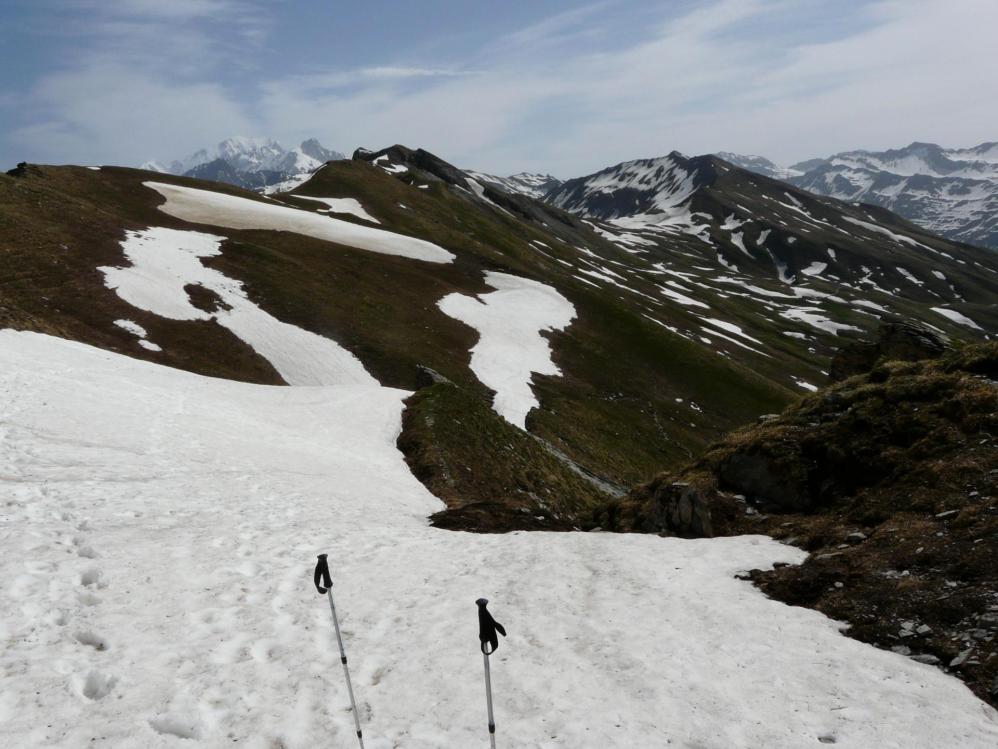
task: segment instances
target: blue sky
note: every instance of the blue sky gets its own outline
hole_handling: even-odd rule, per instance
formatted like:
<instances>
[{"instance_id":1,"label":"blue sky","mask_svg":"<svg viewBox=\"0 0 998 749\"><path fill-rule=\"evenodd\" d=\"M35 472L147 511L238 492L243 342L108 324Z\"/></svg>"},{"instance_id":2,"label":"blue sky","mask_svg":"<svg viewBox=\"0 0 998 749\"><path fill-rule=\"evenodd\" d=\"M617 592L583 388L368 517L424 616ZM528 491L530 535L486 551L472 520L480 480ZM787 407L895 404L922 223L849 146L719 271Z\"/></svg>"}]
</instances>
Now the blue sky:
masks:
<instances>
[{"instance_id":1,"label":"blue sky","mask_svg":"<svg viewBox=\"0 0 998 749\"><path fill-rule=\"evenodd\" d=\"M233 135L270 136L290 145L311 136L340 151L402 143L425 148L461 166L502 173L543 170L566 178L623 160L676 151L692 154L723 150L763 154L783 164L846 149L901 146L917 139L961 147L998 138L998 55L992 33L998 26L998 2L991 0L604 0L597 2L440 0L343 2L336 0L5 0L0 11L0 167L19 161L138 164L150 158L174 159Z\"/></svg>"}]
</instances>

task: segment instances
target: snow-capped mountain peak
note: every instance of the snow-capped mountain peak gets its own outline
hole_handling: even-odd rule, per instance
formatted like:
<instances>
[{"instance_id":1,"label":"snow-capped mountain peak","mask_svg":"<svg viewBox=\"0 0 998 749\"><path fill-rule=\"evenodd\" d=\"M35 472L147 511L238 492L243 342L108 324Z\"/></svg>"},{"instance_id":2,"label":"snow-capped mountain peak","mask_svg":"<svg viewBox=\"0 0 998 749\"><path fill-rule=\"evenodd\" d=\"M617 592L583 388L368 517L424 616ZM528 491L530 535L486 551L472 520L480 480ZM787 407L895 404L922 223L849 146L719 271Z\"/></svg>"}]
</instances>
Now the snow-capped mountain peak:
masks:
<instances>
[{"instance_id":1,"label":"snow-capped mountain peak","mask_svg":"<svg viewBox=\"0 0 998 749\"><path fill-rule=\"evenodd\" d=\"M548 194L547 200L557 207L585 216L607 220L644 214L668 213L685 202L698 187L710 181L715 174L715 161L710 157L688 158L678 152L674 151L667 156L623 162L585 177L569 180Z\"/></svg>"},{"instance_id":2,"label":"snow-capped mountain peak","mask_svg":"<svg viewBox=\"0 0 998 749\"><path fill-rule=\"evenodd\" d=\"M723 151L714 154L719 158L736 166L776 179L786 179L803 173L791 167L779 166L767 158L757 155L746 155Z\"/></svg>"},{"instance_id":3,"label":"snow-capped mountain peak","mask_svg":"<svg viewBox=\"0 0 998 749\"><path fill-rule=\"evenodd\" d=\"M523 172L505 177L501 177L468 169L467 174L475 180L495 186L507 192L521 194L538 199L543 199L545 195L562 184L561 180L549 174L544 174Z\"/></svg>"},{"instance_id":4,"label":"snow-capped mountain peak","mask_svg":"<svg viewBox=\"0 0 998 749\"><path fill-rule=\"evenodd\" d=\"M146 162L140 167L147 170L214 180L256 189L264 189L275 184L290 185L301 181L327 161L345 158L343 154L326 148L315 138L306 139L297 148L287 149L279 141L269 138L235 136L223 140L211 149L200 149L183 160L173 160L167 168L162 161L152 160Z\"/></svg>"}]
</instances>

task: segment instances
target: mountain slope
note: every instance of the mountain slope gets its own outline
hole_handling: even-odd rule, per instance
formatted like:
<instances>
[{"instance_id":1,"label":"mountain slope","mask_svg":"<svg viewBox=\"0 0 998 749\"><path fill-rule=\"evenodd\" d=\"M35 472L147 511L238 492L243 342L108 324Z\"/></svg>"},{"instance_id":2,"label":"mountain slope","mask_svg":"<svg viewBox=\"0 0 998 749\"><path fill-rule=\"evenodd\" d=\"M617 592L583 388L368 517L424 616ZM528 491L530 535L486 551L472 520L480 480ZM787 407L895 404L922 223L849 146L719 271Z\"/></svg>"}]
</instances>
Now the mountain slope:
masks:
<instances>
[{"instance_id":1,"label":"mountain slope","mask_svg":"<svg viewBox=\"0 0 998 749\"><path fill-rule=\"evenodd\" d=\"M544 174L520 173L504 177L499 177L479 172L468 170L467 174L480 182L504 189L509 192L522 194L537 199L543 199L545 195L559 186L562 181L550 175Z\"/></svg>"},{"instance_id":2,"label":"mountain slope","mask_svg":"<svg viewBox=\"0 0 998 749\"><path fill-rule=\"evenodd\" d=\"M680 301L702 318L712 317L706 310L731 305L727 300L737 293L739 310L724 320L750 332L757 341L766 337L764 327L781 319L803 325L784 327L783 334L813 338L819 345L859 329L870 329L870 317L915 318L957 337L975 330L995 330L994 294L998 280L998 264L991 253L943 241L883 210L825 199L730 165L712 156L690 158L674 153L664 158L627 162L586 177L569 180L546 197L549 202L592 220L594 228L632 253L661 262L656 266ZM755 305L755 315L745 315Z\"/></svg>"},{"instance_id":3,"label":"mountain slope","mask_svg":"<svg viewBox=\"0 0 998 749\"><path fill-rule=\"evenodd\" d=\"M823 381L832 350L892 317L918 318L956 338L980 339L996 329L994 262L989 254L927 235L887 214L823 200L706 157L650 160L561 186L564 202L586 217L487 184L425 151L396 146L326 164L294 191L269 198L212 183L119 168L21 167L0 179L0 237L7 267L16 269L1 318L5 326L51 333L204 374L261 383L288 381L249 323L293 326L339 344L383 386L428 390L414 397L401 443L415 471L455 510L501 506L543 520L544 527L571 528L623 488L686 458L735 426L777 409ZM179 289L168 305L118 284L132 265L176 257L177 250L199 253L197 263L160 268ZM188 240L168 232L198 232L193 246L146 252L148 243ZM454 384L438 386L424 375L427 367ZM441 418L465 410L469 419Z\"/></svg>"},{"instance_id":4,"label":"mountain slope","mask_svg":"<svg viewBox=\"0 0 998 749\"><path fill-rule=\"evenodd\" d=\"M0 222L6 266L17 269L3 312L3 326L54 334L200 373L259 383L281 383L282 376L266 358L224 324L226 306L242 311L245 302L226 296L224 281L201 274L180 284L200 314L184 305L186 319L174 319L134 306L109 287L101 268L126 268L134 262L125 253L126 232L155 227L222 236L219 252L200 264L241 283L250 302L274 318L331 339L350 351L381 384L413 390L419 385L420 367L430 367L458 385L457 397L481 399L499 431L504 423L490 405L494 396L471 368L471 351L480 337L475 328L444 313L437 304L451 293L474 299L494 291L486 282L486 270L532 279L558 290L572 305L576 316L564 330L546 334L559 374L532 375L532 392L541 405L528 413L527 428L563 469L546 470L511 493L495 494L496 487L471 485L460 453L448 453L439 473L451 484L446 494L466 502L498 500L513 506L547 509L554 527L572 527L580 495L576 470L596 476L582 502L588 506L603 500L606 485L626 486L736 424L780 406L793 396L789 389L647 319L632 298L609 294L579 278L556 255L589 257L574 245L623 263L630 255L598 236L577 219L523 197L496 193L507 209L479 199L470 189L451 188L438 178L424 190L363 161L330 162L296 193L275 200L210 183L118 168L25 167L14 176L0 177ZM291 231L233 228L233 218L208 200L212 196L240 197L240 212L278 210L280 218L356 231L372 232L371 223L350 213L331 213L325 201L355 200L394 244L406 245L409 237L419 237L457 259L441 263L389 255L339 242ZM193 189L202 211L186 221L154 183ZM482 466L520 460L498 442L476 457ZM440 443L472 444L459 436L471 426L439 423L412 433L430 435L444 427L456 433ZM146 331L141 339L115 322L130 321ZM543 220L567 238L561 241L543 226ZM430 405L413 413L432 419Z\"/></svg>"},{"instance_id":5,"label":"mountain slope","mask_svg":"<svg viewBox=\"0 0 998 749\"><path fill-rule=\"evenodd\" d=\"M945 149L935 144L915 142L903 148L877 152L859 150L839 153L827 158L812 159L786 168L777 167L766 159L728 154L718 154L723 158L744 168L787 181L812 192L846 201L876 205L888 209L914 223L947 238L991 248L998 248L998 143L986 143L967 149Z\"/></svg>"}]
</instances>

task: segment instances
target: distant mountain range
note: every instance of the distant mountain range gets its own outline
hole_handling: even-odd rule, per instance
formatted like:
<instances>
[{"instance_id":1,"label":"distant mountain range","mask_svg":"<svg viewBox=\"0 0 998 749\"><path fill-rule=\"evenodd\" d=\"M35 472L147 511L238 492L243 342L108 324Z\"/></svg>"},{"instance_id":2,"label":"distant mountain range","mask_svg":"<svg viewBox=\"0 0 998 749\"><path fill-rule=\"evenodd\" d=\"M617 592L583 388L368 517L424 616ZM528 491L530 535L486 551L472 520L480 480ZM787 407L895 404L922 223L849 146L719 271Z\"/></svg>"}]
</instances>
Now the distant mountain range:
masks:
<instances>
[{"instance_id":1,"label":"distant mountain range","mask_svg":"<svg viewBox=\"0 0 998 749\"><path fill-rule=\"evenodd\" d=\"M810 159L784 168L763 157L723 153L716 155L739 167L773 178L782 180L815 193L851 202L867 203L884 207L913 222L947 238L998 249L998 142L987 142L972 148L947 149L935 144L915 142L904 148L875 152L861 150L838 153L827 158Z\"/></svg>"},{"instance_id":2,"label":"distant mountain range","mask_svg":"<svg viewBox=\"0 0 998 749\"><path fill-rule=\"evenodd\" d=\"M234 137L222 141L212 149L200 149L183 160L173 160L167 165L156 160L144 162L141 168L157 172L221 182L259 191L272 192L292 189L303 182L317 168L326 162L346 158L342 153L323 147L315 138L303 141L297 148L287 149L276 140L244 137Z\"/></svg>"},{"instance_id":3,"label":"distant mountain range","mask_svg":"<svg viewBox=\"0 0 998 749\"><path fill-rule=\"evenodd\" d=\"M813 193L853 203L864 203L883 207L916 224L949 239L998 250L998 141L970 148L949 150L935 144L913 143L904 148L878 152L856 150L782 166L762 156L719 151L714 156L737 167L797 186ZM274 139L232 137L209 149L201 149L184 159L169 162L149 161L141 165L143 169L231 184L264 193L288 191L303 183L317 167L331 160L346 159L344 155L321 145L316 139L305 140L297 148L287 149ZM475 183L553 203L574 212L578 199L590 204L607 199L579 194L580 179L563 180L548 174L523 172L505 177L472 170L465 172ZM624 206L622 195L636 196L643 188L640 180L649 178L642 168L658 159L631 161L637 170L618 185L622 189L613 200L618 217L643 209L639 201L632 206ZM643 210L655 209L654 202L644 204Z\"/></svg>"}]
</instances>

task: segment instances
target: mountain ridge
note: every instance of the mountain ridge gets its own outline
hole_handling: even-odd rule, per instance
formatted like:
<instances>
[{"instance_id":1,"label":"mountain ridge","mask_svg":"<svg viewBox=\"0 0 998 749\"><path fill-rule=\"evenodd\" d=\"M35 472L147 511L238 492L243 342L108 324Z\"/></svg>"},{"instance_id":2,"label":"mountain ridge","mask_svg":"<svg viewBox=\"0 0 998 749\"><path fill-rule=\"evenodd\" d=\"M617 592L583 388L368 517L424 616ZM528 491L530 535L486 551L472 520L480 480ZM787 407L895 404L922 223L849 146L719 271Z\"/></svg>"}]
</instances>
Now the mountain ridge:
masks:
<instances>
[{"instance_id":1,"label":"mountain ridge","mask_svg":"<svg viewBox=\"0 0 998 749\"><path fill-rule=\"evenodd\" d=\"M998 143L986 142L970 148L944 148L934 143L914 142L902 148L883 151L856 150L837 153L825 158L811 159L783 168L762 157L746 157L728 153L720 155L747 169L782 180L815 193L851 202L863 202L887 208L908 219L945 237L998 250Z\"/></svg>"},{"instance_id":2,"label":"mountain ridge","mask_svg":"<svg viewBox=\"0 0 998 749\"><path fill-rule=\"evenodd\" d=\"M346 158L343 154L326 148L315 138L305 139L296 148L288 149L275 139L235 136L223 140L211 149L202 148L182 160L172 160L168 166L159 161L151 160L142 164L140 169L221 182L255 190L272 190L291 189L327 161Z\"/></svg>"}]
</instances>

